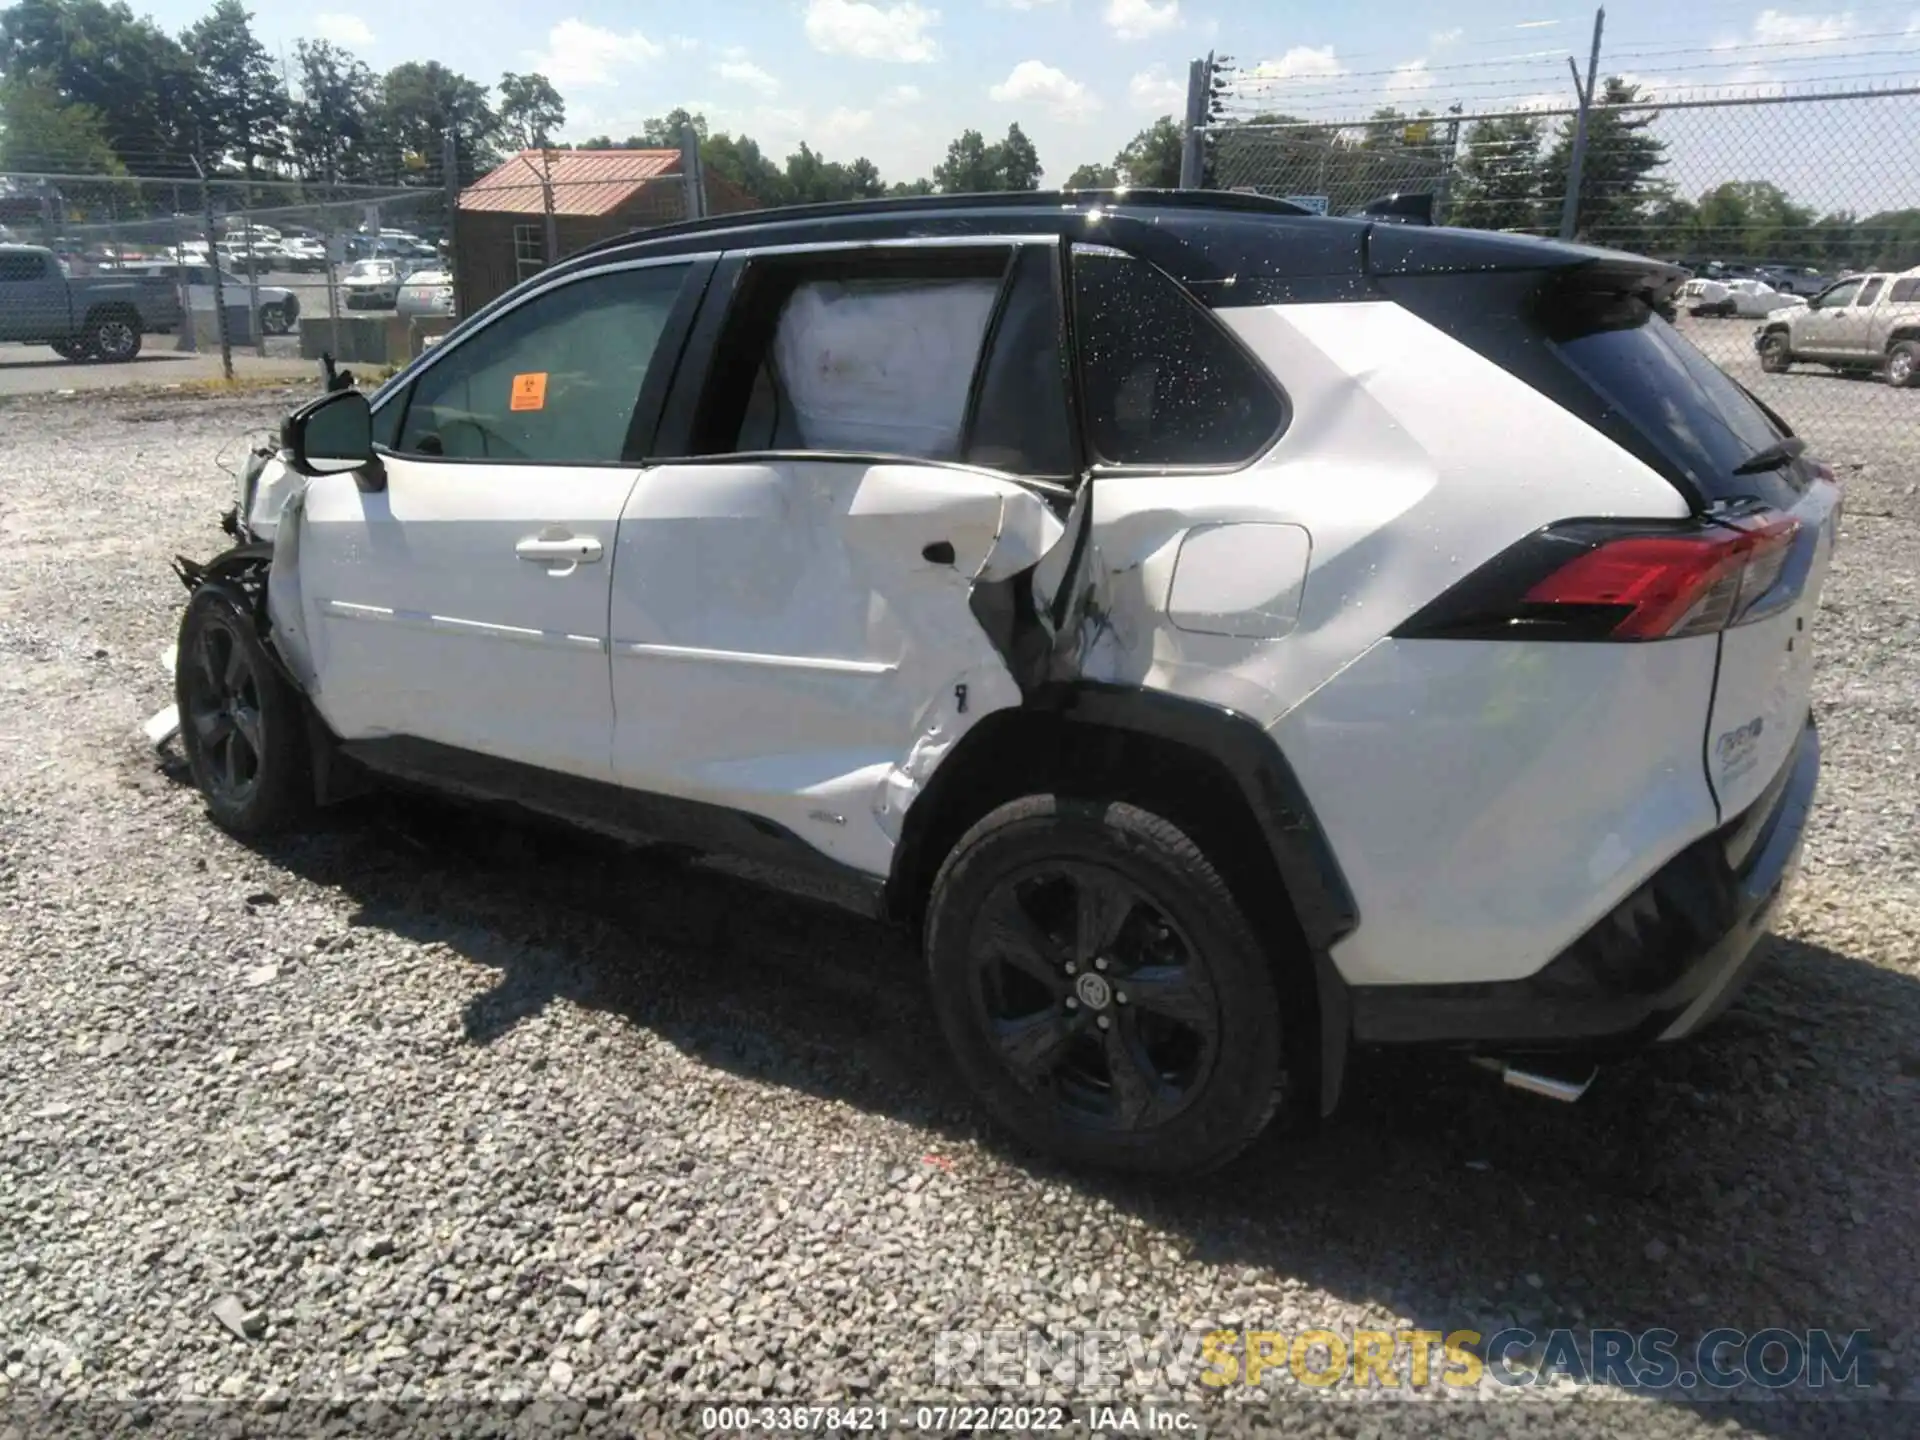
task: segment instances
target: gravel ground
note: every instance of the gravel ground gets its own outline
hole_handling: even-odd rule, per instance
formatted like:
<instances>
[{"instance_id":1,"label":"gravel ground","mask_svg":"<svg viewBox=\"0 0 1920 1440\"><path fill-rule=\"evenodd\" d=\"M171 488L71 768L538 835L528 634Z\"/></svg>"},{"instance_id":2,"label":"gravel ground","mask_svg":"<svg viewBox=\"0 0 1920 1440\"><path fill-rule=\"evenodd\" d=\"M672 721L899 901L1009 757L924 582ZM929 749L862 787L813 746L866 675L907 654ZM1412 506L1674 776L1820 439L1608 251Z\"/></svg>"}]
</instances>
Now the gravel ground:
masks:
<instances>
[{"instance_id":1,"label":"gravel ground","mask_svg":"<svg viewBox=\"0 0 1920 1440\"><path fill-rule=\"evenodd\" d=\"M342 1415L310 1400L493 1400L469 1425L537 1396L577 1420L620 1400L1040 1398L1048 1382L968 1389L934 1371L936 1335L949 1330L1579 1326L1871 1329L1880 1394L1920 1401L1920 798L1920 503L1905 475L1849 471L1849 511L1821 619L1818 695L1829 762L1803 875L1773 960L1708 1040L1611 1069L1581 1105L1556 1108L1445 1059L1362 1056L1343 1115L1313 1135L1272 1138L1227 1174L1200 1186L1119 1185L1061 1173L982 1130L942 1059L910 952L866 923L691 867L386 799L332 812L311 837L255 850L212 829L174 762L144 749L135 728L168 694L158 662L184 598L166 558L211 553L230 487L211 459L230 435L274 422L285 400L123 397L0 401L0 943L10 998L0 1021L0 1399L115 1399L159 1420L186 1398L263 1400L298 1431ZM1449 1426L1486 1434L1867 1435L1920 1424L1917 1404L1539 1404L1448 1405ZM1432 1434L1432 1406L1315 1404L1290 1387L1210 1413L1222 1433L1261 1423L1328 1435ZM1192 1368L1166 1381L1180 1399L1208 1398ZM1101 1390L1141 1399L1145 1380Z\"/></svg>"}]
</instances>

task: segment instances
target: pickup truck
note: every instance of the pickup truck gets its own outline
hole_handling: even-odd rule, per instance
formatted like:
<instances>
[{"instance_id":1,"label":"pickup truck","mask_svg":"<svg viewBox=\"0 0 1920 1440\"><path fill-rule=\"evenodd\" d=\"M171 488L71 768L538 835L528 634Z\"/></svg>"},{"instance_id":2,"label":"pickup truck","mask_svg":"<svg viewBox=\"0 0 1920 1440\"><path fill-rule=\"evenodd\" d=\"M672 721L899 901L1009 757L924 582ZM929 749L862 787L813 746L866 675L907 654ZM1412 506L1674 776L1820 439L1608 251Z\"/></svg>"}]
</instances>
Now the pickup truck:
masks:
<instances>
[{"instance_id":1,"label":"pickup truck","mask_svg":"<svg viewBox=\"0 0 1920 1440\"><path fill-rule=\"evenodd\" d=\"M1920 384L1920 268L1899 274L1871 273L1847 277L1813 297L1806 305L1767 316L1756 330L1754 339L1763 369L1781 374L1797 362L1817 362L1839 370L1877 370L1891 387L1906 388Z\"/></svg>"},{"instance_id":2,"label":"pickup truck","mask_svg":"<svg viewBox=\"0 0 1920 1440\"><path fill-rule=\"evenodd\" d=\"M0 245L0 340L47 344L67 360L129 361L139 354L144 333L170 331L182 322L182 312L175 284L165 279L113 276L69 277L51 250L32 246Z\"/></svg>"}]
</instances>

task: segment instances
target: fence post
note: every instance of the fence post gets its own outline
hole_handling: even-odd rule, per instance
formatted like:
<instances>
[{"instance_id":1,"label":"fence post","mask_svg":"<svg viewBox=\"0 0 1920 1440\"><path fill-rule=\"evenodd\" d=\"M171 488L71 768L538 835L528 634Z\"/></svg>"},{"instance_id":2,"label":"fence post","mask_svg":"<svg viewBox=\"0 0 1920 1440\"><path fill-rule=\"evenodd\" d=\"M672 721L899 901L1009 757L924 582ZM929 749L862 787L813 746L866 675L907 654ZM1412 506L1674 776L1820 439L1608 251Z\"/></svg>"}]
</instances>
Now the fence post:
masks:
<instances>
[{"instance_id":1,"label":"fence post","mask_svg":"<svg viewBox=\"0 0 1920 1440\"><path fill-rule=\"evenodd\" d=\"M246 227L244 253L247 271L249 310L249 324L255 344L256 354L263 358L267 355L265 330L261 320L258 287L258 268L254 250L254 229L251 217L251 186L249 182L242 190L242 219Z\"/></svg>"},{"instance_id":2,"label":"fence post","mask_svg":"<svg viewBox=\"0 0 1920 1440\"><path fill-rule=\"evenodd\" d=\"M1201 189L1204 166L1204 126L1208 110L1212 65L1212 57L1190 61L1185 121L1178 187L1182 189Z\"/></svg>"},{"instance_id":3,"label":"fence post","mask_svg":"<svg viewBox=\"0 0 1920 1440\"><path fill-rule=\"evenodd\" d=\"M193 163L200 180L206 231L213 301L221 354L223 377L230 383L234 377L230 338L220 266L212 191L200 156L194 155Z\"/></svg>"},{"instance_id":4,"label":"fence post","mask_svg":"<svg viewBox=\"0 0 1920 1440\"><path fill-rule=\"evenodd\" d=\"M459 249L459 210L458 141L456 124L449 123L443 138L443 182L445 187L447 264L454 280L457 311L461 280Z\"/></svg>"},{"instance_id":5,"label":"fence post","mask_svg":"<svg viewBox=\"0 0 1920 1440\"><path fill-rule=\"evenodd\" d=\"M1596 11L1585 87L1579 91L1579 105L1558 237L1563 241L1572 240L1577 226L1579 201L1587 142L1589 113L1594 99L1604 20L1604 7Z\"/></svg>"},{"instance_id":6,"label":"fence post","mask_svg":"<svg viewBox=\"0 0 1920 1440\"><path fill-rule=\"evenodd\" d=\"M707 202L698 134L691 125L683 128L680 137L681 170L685 189L684 214L687 219L701 219L707 216Z\"/></svg>"}]
</instances>

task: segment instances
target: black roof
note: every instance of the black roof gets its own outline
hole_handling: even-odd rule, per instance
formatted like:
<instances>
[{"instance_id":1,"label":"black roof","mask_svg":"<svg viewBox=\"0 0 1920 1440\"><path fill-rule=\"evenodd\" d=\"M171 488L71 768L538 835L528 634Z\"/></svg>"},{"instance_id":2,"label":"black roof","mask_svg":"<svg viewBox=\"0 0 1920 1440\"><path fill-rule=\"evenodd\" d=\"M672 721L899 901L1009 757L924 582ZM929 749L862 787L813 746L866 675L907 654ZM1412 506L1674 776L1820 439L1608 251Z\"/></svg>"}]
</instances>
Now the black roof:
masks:
<instances>
[{"instance_id":1,"label":"black roof","mask_svg":"<svg viewBox=\"0 0 1920 1440\"><path fill-rule=\"evenodd\" d=\"M603 241L562 261L548 276L604 263L609 259L655 257L725 249L1023 233L1114 245L1155 263L1208 304L1233 306L1365 298L1377 294L1376 279L1423 274L1562 269L1598 261L1664 271L1659 262L1528 236L1318 215L1285 201L1236 191L1132 190L1013 192L878 199L738 212L651 228Z\"/></svg>"}]
</instances>

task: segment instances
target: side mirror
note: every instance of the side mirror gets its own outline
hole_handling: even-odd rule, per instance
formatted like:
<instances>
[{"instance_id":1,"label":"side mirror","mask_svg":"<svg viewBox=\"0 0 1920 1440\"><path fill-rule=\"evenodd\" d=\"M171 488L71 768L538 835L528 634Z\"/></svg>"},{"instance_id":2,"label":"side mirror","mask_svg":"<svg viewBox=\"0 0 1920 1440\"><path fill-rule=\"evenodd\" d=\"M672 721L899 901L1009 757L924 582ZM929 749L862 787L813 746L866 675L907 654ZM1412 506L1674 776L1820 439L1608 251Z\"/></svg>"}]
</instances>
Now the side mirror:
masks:
<instances>
[{"instance_id":1,"label":"side mirror","mask_svg":"<svg viewBox=\"0 0 1920 1440\"><path fill-rule=\"evenodd\" d=\"M373 449L370 407L366 396L358 390L337 390L325 394L294 411L283 424L282 441L290 465L297 473L314 477L360 470L378 473L378 461Z\"/></svg>"}]
</instances>

